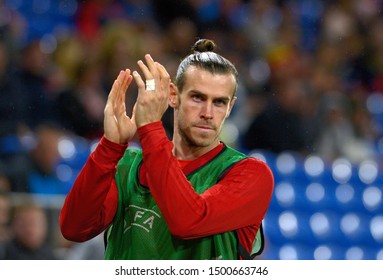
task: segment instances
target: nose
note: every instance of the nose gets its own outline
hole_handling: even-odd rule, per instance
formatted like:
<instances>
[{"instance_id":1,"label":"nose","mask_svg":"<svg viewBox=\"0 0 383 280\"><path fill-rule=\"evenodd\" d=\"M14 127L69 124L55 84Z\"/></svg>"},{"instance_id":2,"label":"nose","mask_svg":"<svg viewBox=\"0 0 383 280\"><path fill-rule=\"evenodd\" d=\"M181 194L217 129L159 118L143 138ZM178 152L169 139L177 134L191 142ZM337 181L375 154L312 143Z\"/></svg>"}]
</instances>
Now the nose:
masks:
<instances>
[{"instance_id":1,"label":"nose","mask_svg":"<svg viewBox=\"0 0 383 280\"><path fill-rule=\"evenodd\" d=\"M206 119L212 119L213 117L213 104L208 102L206 102L202 108L201 111L201 115L200 113L201 118Z\"/></svg>"}]
</instances>

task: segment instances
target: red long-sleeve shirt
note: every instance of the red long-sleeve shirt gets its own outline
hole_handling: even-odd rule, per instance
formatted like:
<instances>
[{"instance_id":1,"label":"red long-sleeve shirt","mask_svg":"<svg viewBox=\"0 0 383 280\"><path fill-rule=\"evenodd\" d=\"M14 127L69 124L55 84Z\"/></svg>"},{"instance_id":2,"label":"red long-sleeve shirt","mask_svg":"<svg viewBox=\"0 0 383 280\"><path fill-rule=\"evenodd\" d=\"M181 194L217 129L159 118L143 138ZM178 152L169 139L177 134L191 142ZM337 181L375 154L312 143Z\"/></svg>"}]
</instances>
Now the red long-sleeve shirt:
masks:
<instances>
[{"instance_id":1,"label":"red long-sleeve shirt","mask_svg":"<svg viewBox=\"0 0 383 280\"><path fill-rule=\"evenodd\" d=\"M250 252L253 241L270 202L274 184L272 172L265 163L257 159L249 158L236 163L219 182L200 195L196 193L185 175L206 163L222 150L223 144L181 168L178 161L172 154L173 143L168 139L161 122L156 122L141 127L137 130L143 152L143 164L140 173L140 181L142 185L148 186L162 213L173 235L186 239L197 238L238 229L238 236L242 245ZM117 210L118 192L114 177L117 163L124 153L128 145L115 144L103 137L95 150L90 156L77 178L71 190L66 199L60 214L60 225L63 236L67 239L80 242L88 240L102 232L112 221Z\"/></svg>"}]
</instances>

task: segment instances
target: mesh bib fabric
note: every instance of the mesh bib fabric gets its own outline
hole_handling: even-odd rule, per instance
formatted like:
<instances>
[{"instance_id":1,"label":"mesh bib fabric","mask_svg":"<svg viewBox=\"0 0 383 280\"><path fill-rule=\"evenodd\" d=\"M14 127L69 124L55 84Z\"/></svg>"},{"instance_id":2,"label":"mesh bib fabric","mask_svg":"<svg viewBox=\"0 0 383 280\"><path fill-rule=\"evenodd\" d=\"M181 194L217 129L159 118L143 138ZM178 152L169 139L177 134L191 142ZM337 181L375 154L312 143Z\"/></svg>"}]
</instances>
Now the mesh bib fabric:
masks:
<instances>
[{"instance_id":1,"label":"mesh bib fabric","mask_svg":"<svg viewBox=\"0 0 383 280\"><path fill-rule=\"evenodd\" d=\"M234 231L190 240L184 240L172 236L162 215L148 188L139 184L139 170L142 163L142 150L127 150L124 156L119 162L115 178L117 183L119 195L117 212L113 223L107 233L106 259L149 259L153 260L168 259L238 259L238 241ZM221 176L235 163L245 158L245 155L229 147L225 146L221 153L206 164L193 172L186 175L197 193L200 194L218 182Z\"/></svg>"}]
</instances>

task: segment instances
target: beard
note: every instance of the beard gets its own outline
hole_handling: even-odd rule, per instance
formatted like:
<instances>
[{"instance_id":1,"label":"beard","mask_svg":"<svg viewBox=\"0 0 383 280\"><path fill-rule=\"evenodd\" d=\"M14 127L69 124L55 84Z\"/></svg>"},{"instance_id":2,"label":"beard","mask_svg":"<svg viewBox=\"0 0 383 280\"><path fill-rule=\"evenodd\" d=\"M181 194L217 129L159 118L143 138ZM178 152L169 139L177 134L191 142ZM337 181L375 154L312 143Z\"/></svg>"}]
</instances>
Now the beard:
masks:
<instances>
[{"instance_id":1,"label":"beard","mask_svg":"<svg viewBox=\"0 0 383 280\"><path fill-rule=\"evenodd\" d=\"M181 117L178 120L178 132L183 142L185 143L190 147L207 147L217 140L219 136L219 132L216 127L210 123L206 122L193 122L189 125L182 122ZM207 132L195 133L191 130L199 126L205 126L211 128L211 133Z\"/></svg>"}]
</instances>

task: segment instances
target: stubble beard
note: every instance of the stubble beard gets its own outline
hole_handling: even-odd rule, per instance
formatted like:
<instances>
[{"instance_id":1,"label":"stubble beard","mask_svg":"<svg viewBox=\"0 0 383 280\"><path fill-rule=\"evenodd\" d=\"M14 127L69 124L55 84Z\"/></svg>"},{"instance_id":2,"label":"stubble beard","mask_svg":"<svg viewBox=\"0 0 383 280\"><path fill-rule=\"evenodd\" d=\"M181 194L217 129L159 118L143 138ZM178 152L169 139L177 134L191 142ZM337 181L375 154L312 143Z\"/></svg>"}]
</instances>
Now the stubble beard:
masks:
<instances>
[{"instance_id":1,"label":"stubble beard","mask_svg":"<svg viewBox=\"0 0 383 280\"><path fill-rule=\"evenodd\" d=\"M183 142L190 147L195 148L201 148L210 146L213 142L217 140L219 133L212 137L207 136L206 138L197 136L195 137L194 138L191 131L189 135L186 131L188 126L184 126L181 120L178 120L178 132ZM196 124L192 123L189 127L195 127ZM216 128L214 128L214 131L216 131Z\"/></svg>"}]
</instances>

